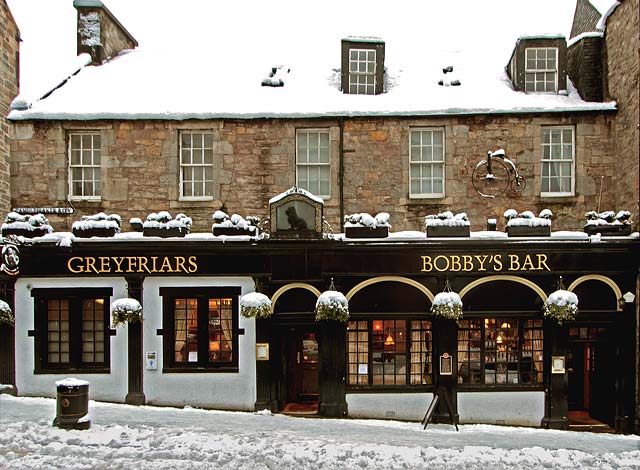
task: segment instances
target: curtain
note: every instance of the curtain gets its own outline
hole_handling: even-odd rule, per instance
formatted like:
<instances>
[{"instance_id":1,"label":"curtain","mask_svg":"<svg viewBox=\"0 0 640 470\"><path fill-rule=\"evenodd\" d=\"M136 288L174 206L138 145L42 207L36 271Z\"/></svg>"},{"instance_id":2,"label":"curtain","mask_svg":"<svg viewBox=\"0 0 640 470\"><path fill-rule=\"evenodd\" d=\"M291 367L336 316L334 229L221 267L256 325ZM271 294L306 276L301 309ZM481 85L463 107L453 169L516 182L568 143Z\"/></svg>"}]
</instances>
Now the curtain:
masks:
<instances>
[{"instance_id":1,"label":"curtain","mask_svg":"<svg viewBox=\"0 0 640 470\"><path fill-rule=\"evenodd\" d=\"M428 362L429 348L429 331L422 329L422 322L418 321L412 322L411 335L410 377L410 384L424 384L431 383L431 369Z\"/></svg>"}]
</instances>

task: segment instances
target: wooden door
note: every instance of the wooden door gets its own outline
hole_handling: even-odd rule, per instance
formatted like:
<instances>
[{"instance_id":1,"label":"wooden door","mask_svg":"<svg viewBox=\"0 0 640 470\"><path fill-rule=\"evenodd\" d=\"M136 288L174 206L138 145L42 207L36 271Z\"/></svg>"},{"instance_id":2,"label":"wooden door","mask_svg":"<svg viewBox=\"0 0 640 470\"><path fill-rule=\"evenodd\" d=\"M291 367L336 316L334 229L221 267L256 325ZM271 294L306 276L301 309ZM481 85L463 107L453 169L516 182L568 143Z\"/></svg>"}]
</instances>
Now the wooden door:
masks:
<instances>
[{"instance_id":1,"label":"wooden door","mask_svg":"<svg viewBox=\"0 0 640 470\"><path fill-rule=\"evenodd\" d=\"M315 332L308 329L297 328L289 331L288 346L287 369L287 402L292 403L318 401L318 344Z\"/></svg>"},{"instance_id":2,"label":"wooden door","mask_svg":"<svg viewBox=\"0 0 640 470\"><path fill-rule=\"evenodd\" d=\"M605 337L596 342L591 344L590 373L590 397L591 395L589 410L592 417L611 426L614 426L616 397L615 390L615 354L613 350L613 346Z\"/></svg>"},{"instance_id":3,"label":"wooden door","mask_svg":"<svg viewBox=\"0 0 640 470\"><path fill-rule=\"evenodd\" d=\"M569 411L581 411L585 410L585 380L588 380L588 376L585 372L585 342L569 342L569 354L567 359L568 381L568 407Z\"/></svg>"}]
</instances>

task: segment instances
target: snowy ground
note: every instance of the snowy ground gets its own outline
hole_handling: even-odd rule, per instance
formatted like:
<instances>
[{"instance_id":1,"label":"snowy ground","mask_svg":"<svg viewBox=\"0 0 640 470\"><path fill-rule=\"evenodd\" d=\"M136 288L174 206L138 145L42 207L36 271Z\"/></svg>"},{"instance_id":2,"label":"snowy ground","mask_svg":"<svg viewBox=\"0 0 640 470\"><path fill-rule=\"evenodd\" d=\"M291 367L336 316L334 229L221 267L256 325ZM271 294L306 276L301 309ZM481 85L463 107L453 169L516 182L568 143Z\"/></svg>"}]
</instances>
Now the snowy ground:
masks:
<instances>
[{"instance_id":1,"label":"snowy ground","mask_svg":"<svg viewBox=\"0 0 640 470\"><path fill-rule=\"evenodd\" d=\"M92 427L88 431L62 430L50 426L55 414L55 400L43 398L16 398L0 394L0 468L13 469L235 469L296 469L480 469L485 470L538 468L604 469L615 468L640 469L640 437L480 425L464 425L458 433L452 426L430 425L425 431L419 423L370 420L342 420L289 417L267 413L246 413L132 406L89 402Z\"/></svg>"}]
</instances>

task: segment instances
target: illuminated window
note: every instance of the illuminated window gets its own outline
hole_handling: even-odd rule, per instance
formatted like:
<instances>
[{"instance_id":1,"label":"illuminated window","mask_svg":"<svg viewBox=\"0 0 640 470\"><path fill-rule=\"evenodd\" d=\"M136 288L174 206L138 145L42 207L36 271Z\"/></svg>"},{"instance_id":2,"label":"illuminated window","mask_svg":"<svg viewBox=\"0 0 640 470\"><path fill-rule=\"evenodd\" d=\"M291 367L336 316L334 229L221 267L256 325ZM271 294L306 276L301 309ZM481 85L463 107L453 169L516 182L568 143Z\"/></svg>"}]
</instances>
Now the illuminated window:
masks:
<instances>
[{"instance_id":1,"label":"illuminated window","mask_svg":"<svg viewBox=\"0 0 640 470\"><path fill-rule=\"evenodd\" d=\"M432 384L432 347L431 322L424 320L415 320L396 319L392 320L373 320L351 321L348 325L347 345L348 355L348 385L388 386L395 385L421 385Z\"/></svg>"},{"instance_id":2,"label":"illuminated window","mask_svg":"<svg viewBox=\"0 0 640 470\"><path fill-rule=\"evenodd\" d=\"M458 384L531 384L543 382L543 335L542 320L523 320L487 318L483 319L465 320L458 321Z\"/></svg>"},{"instance_id":3,"label":"illuminated window","mask_svg":"<svg viewBox=\"0 0 640 470\"><path fill-rule=\"evenodd\" d=\"M164 319L165 357L167 361L164 369L179 368L210 368L214 370L237 370L238 362L238 314L237 297L240 292L240 288L161 288L160 292L163 297Z\"/></svg>"}]
</instances>

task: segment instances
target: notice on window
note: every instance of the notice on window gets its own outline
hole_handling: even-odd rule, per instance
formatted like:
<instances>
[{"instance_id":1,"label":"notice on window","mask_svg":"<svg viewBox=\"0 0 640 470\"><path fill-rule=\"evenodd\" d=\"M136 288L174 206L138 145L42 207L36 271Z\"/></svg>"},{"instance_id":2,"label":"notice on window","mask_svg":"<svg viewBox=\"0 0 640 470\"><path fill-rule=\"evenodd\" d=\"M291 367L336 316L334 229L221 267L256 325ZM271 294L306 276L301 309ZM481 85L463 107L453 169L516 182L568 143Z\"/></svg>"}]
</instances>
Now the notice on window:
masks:
<instances>
[{"instance_id":1,"label":"notice on window","mask_svg":"<svg viewBox=\"0 0 640 470\"><path fill-rule=\"evenodd\" d=\"M368 364L358 364L358 374L361 375L367 375L368 373Z\"/></svg>"},{"instance_id":2,"label":"notice on window","mask_svg":"<svg viewBox=\"0 0 640 470\"><path fill-rule=\"evenodd\" d=\"M196 351L190 351L188 355L188 362L198 362L198 352Z\"/></svg>"},{"instance_id":3,"label":"notice on window","mask_svg":"<svg viewBox=\"0 0 640 470\"><path fill-rule=\"evenodd\" d=\"M440 375L452 375L453 366L452 361L452 357L446 352L440 356Z\"/></svg>"}]
</instances>

